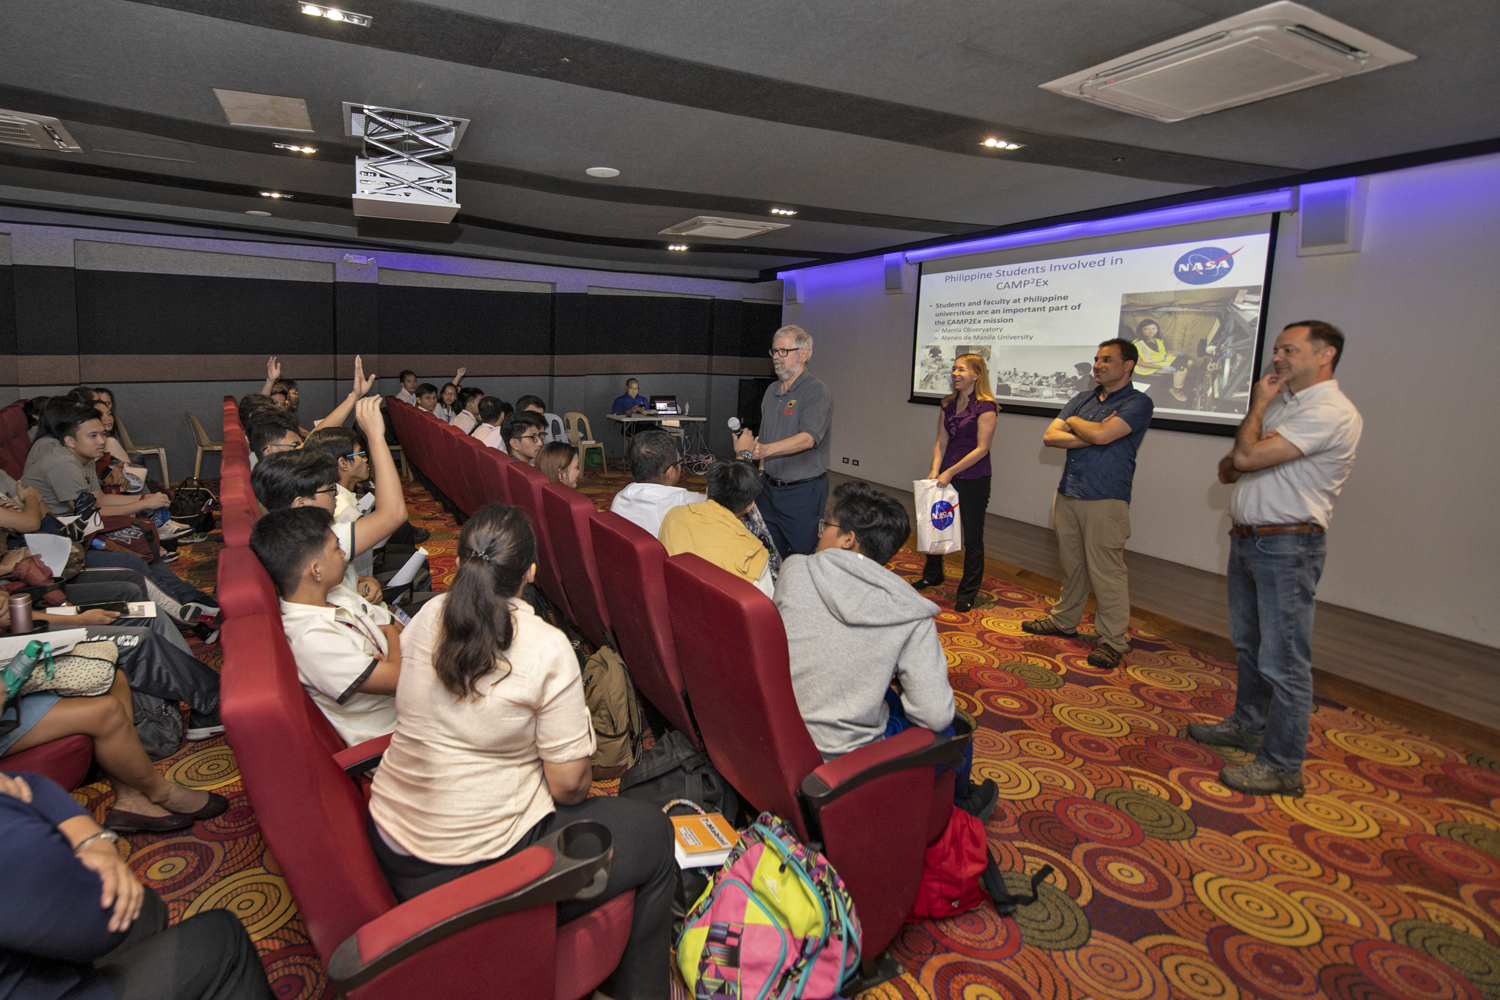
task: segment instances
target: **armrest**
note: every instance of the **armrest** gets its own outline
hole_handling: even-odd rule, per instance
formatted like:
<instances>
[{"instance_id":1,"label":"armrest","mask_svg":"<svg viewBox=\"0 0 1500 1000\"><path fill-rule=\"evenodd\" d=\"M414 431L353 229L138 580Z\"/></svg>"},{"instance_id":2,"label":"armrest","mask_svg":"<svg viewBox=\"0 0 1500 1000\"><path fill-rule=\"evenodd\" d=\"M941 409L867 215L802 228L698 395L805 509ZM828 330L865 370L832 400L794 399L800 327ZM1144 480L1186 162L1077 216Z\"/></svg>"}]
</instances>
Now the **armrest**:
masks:
<instances>
[{"instance_id":1,"label":"armrest","mask_svg":"<svg viewBox=\"0 0 1500 1000\"><path fill-rule=\"evenodd\" d=\"M372 770L378 766L391 739L391 734L387 734L355 745L333 754L333 759L336 765L345 771L351 778Z\"/></svg>"},{"instance_id":2,"label":"armrest","mask_svg":"<svg viewBox=\"0 0 1500 1000\"><path fill-rule=\"evenodd\" d=\"M972 735L972 731L952 736L940 736L922 728L912 727L895 736L875 742L818 767L803 780L801 794L813 814L838 798L881 776L909 768L954 765L962 759L965 745Z\"/></svg>"},{"instance_id":3,"label":"armrest","mask_svg":"<svg viewBox=\"0 0 1500 1000\"><path fill-rule=\"evenodd\" d=\"M419 895L367 923L338 946L328 964L328 972L339 994L344 995L439 940L488 920L535 907L596 895L604 890L612 857L612 834L598 822L578 821L563 827L548 838L514 856Z\"/></svg>"}]
</instances>

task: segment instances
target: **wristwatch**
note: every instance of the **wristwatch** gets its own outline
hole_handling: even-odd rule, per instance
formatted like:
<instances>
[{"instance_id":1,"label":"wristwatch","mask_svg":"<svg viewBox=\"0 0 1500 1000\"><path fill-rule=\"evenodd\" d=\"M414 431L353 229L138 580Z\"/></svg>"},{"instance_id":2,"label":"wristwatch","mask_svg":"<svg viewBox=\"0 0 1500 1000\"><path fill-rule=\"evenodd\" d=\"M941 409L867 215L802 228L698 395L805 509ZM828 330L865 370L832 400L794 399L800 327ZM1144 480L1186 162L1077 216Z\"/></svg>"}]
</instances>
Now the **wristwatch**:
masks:
<instances>
[{"instance_id":1,"label":"wristwatch","mask_svg":"<svg viewBox=\"0 0 1500 1000\"><path fill-rule=\"evenodd\" d=\"M120 838L118 834L111 830L105 829L101 830L85 838L76 844L73 848L73 852L75 856L87 845L93 841L103 839L107 840L112 844L118 842Z\"/></svg>"}]
</instances>

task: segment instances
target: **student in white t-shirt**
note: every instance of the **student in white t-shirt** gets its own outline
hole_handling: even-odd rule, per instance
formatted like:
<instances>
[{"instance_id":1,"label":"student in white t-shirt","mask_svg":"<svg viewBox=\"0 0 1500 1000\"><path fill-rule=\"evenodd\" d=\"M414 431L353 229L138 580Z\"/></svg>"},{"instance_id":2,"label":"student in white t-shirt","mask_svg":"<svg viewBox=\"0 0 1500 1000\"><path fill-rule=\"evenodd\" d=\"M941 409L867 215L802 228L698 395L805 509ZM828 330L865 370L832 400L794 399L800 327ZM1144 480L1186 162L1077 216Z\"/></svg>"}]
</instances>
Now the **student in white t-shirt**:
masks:
<instances>
[{"instance_id":1,"label":"student in white t-shirt","mask_svg":"<svg viewBox=\"0 0 1500 1000\"><path fill-rule=\"evenodd\" d=\"M348 746L393 732L396 722L394 695L401 668L400 627L380 605L368 601L342 585L347 564L328 511L318 506L296 506L270 512L257 521L249 543L278 589L283 629L298 667L299 680Z\"/></svg>"},{"instance_id":2,"label":"student in white t-shirt","mask_svg":"<svg viewBox=\"0 0 1500 1000\"><path fill-rule=\"evenodd\" d=\"M470 433L488 447L508 453L503 439L502 426L504 421L512 412L511 405L495 396L484 396L478 401L477 408L479 422Z\"/></svg>"},{"instance_id":3,"label":"student in white t-shirt","mask_svg":"<svg viewBox=\"0 0 1500 1000\"><path fill-rule=\"evenodd\" d=\"M705 501L706 495L693 493L676 485L681 479L681 455L675 440L668 432L655 428L636 433L629 457L634 482L620 491L612 500L611 511L631 521L656 537L659 533L662 522L668 511L678 506Z\"/></svg>"},{"instance_id":4,"label":"student in white t-shirt","mask_svg":"<svg viewBox=\"0 0 1500 1000\"><path fill-rule=\"evenodd\" d=\"M408 370L402 370L399 375L400 390L396 394L396 398L412 406L417 406L416 390L418 383L418 378L415 372Z\"/></svg>"},{"instance_id":5,"label":"student in white t-shirt","mask_svg":"<svg viewBox=\"0 0 1500 1000\"><path fill-rule=\"evenodd\" d=\"M1237 747L1257 754L1251 763L1223 768L1219 776L1224 785L1245 794L1300 794L1313 695L1311 643L1316 591L1326 557L1326 537L1334 503L1351 471L1363 419L1332 376L1344 352L1345 335L1324 321L1303 321L1286 326L1275 342L1272 371L1253 385L1247 414L1238 430L1233 450L1219 462L1219 482L1235 485L1230 504L1233 527L1227 576L1231 638L1237 650L1238 680L1234 713L1218 723L1190 723L1187 733L1198 742Z\"/></svg>"},{"instance_id":6,"label":"student in white t-shirt","mask_svg":"<svg viewBox=\"0 0 1500 1000\"><path fill-rule=\"evenodd\" d=\"M450 423L464 433L469 435L479 422L478 404L483 395L482 390L474 387L467 387L460 390L456 399L456 411Z\"/></svg>"},{"instance_id":7,"label":"student in white t-shirt","mask_svg":"<svg viewBox=\"0 0 1500 1000\"><path fill-rule=\"evenodd\" d=\"M366 438L374 478L375 508L355 523L333 525L347 560L353 560L389 536L405 523L407 514L401 482L384 437L384 421L379 408L380 398L372 396L359 400L356 409L357 421ZM339 470L337 462L322 450L304 448L266 456L252 472L251 485L260 504L268 511L305 506L321 507L332 516L338 507ZM370 577L358 577L351 564L347 569L346 584L362 598L379 602L381 589L379 582Z\"/></svg>"}]
</instances>

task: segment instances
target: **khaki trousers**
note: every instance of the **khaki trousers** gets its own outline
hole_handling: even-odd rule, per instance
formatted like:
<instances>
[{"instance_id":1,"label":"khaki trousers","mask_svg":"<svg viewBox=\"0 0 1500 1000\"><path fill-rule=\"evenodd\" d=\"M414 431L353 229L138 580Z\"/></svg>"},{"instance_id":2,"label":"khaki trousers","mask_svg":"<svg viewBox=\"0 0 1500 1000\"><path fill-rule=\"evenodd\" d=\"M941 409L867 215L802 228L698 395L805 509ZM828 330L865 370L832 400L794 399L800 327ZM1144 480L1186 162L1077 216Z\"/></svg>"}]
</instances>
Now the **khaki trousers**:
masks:
<instances>
[{"instance_id":1,"label":"khaki trousers","mask_svg":"<svg viewBox=\"0 0 1500 1000\"><path fill-rule=\"evenodd\" d=\"M1129 505L1120 499L1083 500L1055 493L1053 511L1053 524L1059 544L1062 567L1066 577L1058 600L1053 607L1049 618L1059 628L1070 631L1078 628L1090 589L1096 600L1095 622L1100 643L1123 653L1130 651L1127 636L1129 613L1128 583L1124 552L1130 534Z\"/></svg>"}]
</instances>

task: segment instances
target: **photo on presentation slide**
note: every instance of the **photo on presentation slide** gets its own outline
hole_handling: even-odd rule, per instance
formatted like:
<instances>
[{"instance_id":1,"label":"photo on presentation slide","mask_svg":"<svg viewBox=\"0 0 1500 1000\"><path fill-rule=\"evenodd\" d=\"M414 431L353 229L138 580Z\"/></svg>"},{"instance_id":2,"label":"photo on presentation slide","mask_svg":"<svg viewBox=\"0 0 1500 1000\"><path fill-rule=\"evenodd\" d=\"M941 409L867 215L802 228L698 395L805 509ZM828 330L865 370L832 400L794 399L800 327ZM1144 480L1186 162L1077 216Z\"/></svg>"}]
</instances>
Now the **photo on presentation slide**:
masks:
<instances>
[{"instance_id":1,"label":"photo on presentation slide","mask_svg":"<svg viewBox=\"0 0 1500 1000\"><path fill-rule=\"evenodd\" d=\"M1261 285L1160 292L1127 293L1121 296L1119 337L1133 341L1140 355L1132 382L1151 396L1157 411L1243 414L1254 375L1254 353L1260 320L1262 289Z\"/></svg>"},{"instance_id":2,"label":"photo on presentation slide","mask_svg":"<svg viewBox=\"0 0 1500 1000\"><path fill-rule=\"evenodd\" d=\"M1049 402L1064 404L1078 393L1096 386L1091 374L1092 361L1096 348L1094 344L1081 344L1073 347L1030 347L1012 348L1006 352L1005 367L990 371L995 383L993 388L997 398Z\"/></svg>"},{"instance_id":3,"label":"photo on presentation slide","mask_svg":"<svg viewBox=\"0 0 1500 1000\"><path fill-rule=\"evenodd\" d=\"M1118 336L1134 343L1141 355L1132 384L1152 397L1157 416L1190 428L1198 426L1232 427L1245 412L1256 369L1275 222L1272 215L1158 230L1134 246L1123 233L1114 247L1087 240L1000 251L986 263L983 256L923 262L918 284L912 378L913 401L938 400L952 389L949 372L956 356L970 351L985 356L998 402L1038 416L1060 408L1078 393L1095 387L1091 364L1100 343Z\"/></svg>"}]
</instances>

